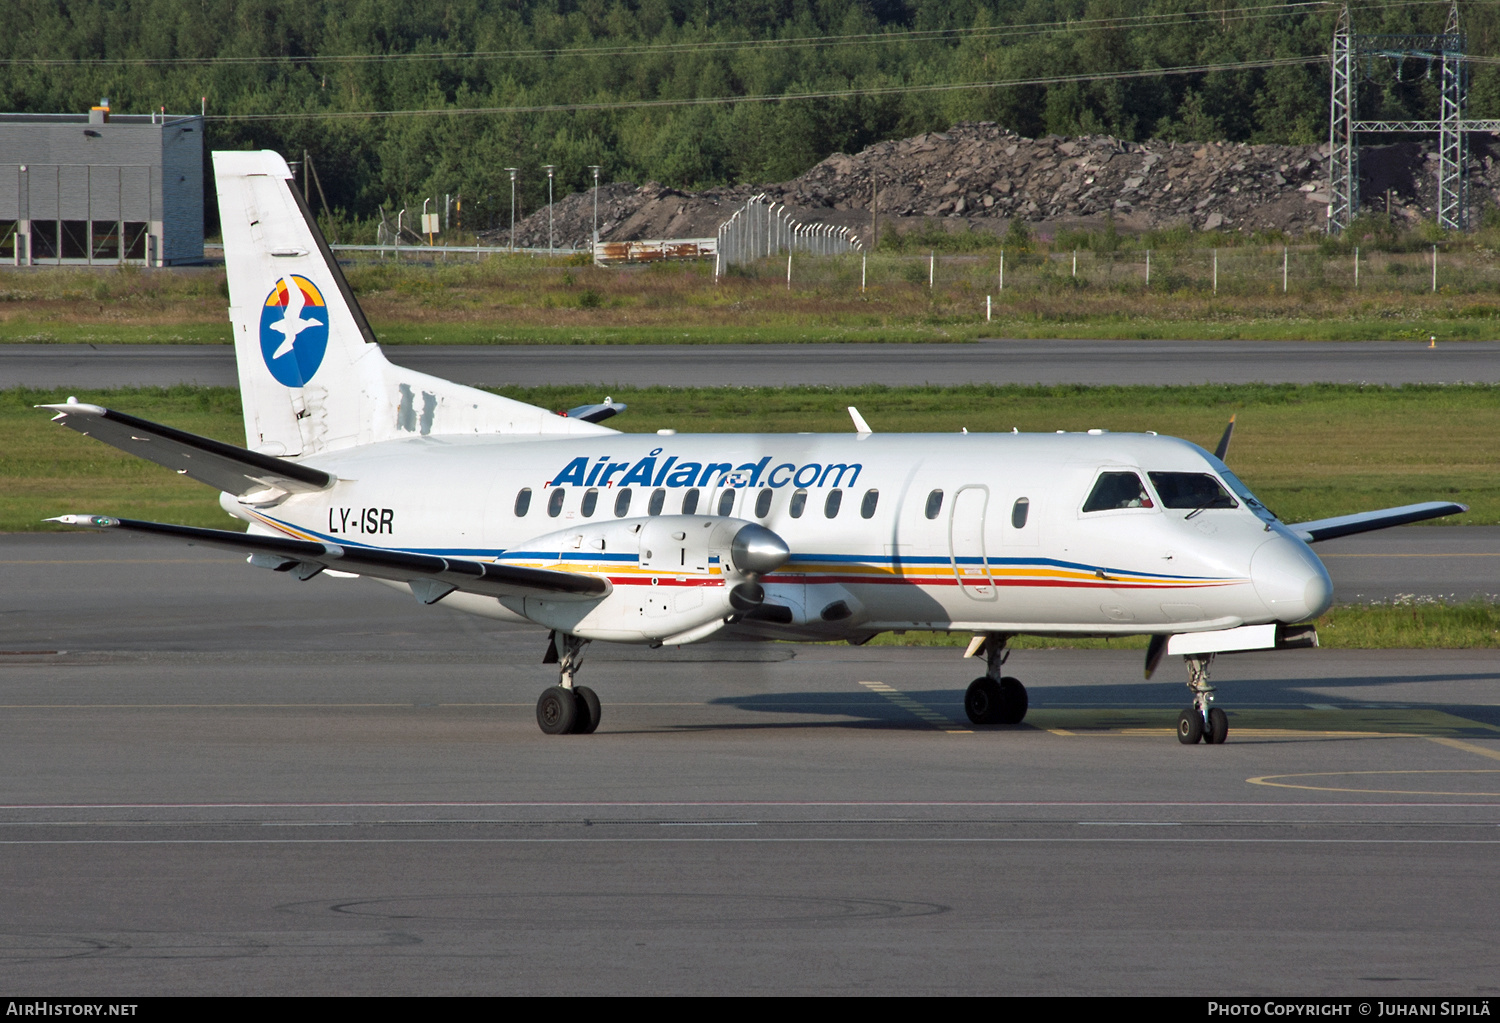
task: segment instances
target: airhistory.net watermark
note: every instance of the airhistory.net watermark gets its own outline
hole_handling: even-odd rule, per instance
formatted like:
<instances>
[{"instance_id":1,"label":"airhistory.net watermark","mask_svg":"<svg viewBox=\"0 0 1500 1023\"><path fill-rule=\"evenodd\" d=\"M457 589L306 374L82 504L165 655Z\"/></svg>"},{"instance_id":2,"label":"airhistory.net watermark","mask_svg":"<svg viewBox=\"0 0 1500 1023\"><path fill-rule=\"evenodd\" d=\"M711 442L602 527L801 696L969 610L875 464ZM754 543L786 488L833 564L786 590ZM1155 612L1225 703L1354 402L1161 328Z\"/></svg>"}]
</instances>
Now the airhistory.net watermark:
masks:
<instances>
[{"instance_id":1,"label":"airhistory.net watermark","mask_svg":"<svg viewBox=\"0 0 1500 1023\"><path fill-rule=\"evenodd\" d=\"M87 1003L71 1001L25 1000L26 1001L8 1001L5 1016L53 1017L58 1016L135 1016L138 1003Z\"/></svg>"}]
</instances>

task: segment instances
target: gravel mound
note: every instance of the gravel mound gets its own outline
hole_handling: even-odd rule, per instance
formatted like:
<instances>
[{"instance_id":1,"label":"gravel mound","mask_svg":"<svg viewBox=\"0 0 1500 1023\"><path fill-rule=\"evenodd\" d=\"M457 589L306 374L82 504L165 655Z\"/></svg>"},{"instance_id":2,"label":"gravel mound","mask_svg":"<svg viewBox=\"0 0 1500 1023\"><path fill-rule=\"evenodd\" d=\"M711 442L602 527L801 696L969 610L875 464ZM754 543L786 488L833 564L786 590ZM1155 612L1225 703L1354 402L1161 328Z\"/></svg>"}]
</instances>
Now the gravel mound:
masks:
<instances>
[{"instance_id":1,"label":"gravel mound","mask_svg":"<svg viewBox=\"0 0 1500 1023\"><path fill-rule=\"evenodd\" d=\"M947 131L879 143L854 155L834 154L795 180L774 184L733 186L689 193L658 184L613 183L599 189L599 226L601 240L708 237L750 196L761 193L788 206L805 221L836 223L860 231L868 245L875 188L882 229L892 223L904 230L937 220L949 229L1005 230L1012 218L1024 221L1045 233L1060 227L1098 228L1111 217L1123 232L1184 226L1205 230L1281 230L1296 234L1324 228L1328 203L1328 146L1292 146L1231 143L1125 142L1109 136L1025 138L989 122L957 124ZM1411 220L1432 216L1436 195L1436 154L1428 142L1363 148L1360 159L1365 208L1384 211L1389 188L1392 212ZM587 247L592 226L593 191L566 196L553 206L554 242L560 248ZM1471 199L1478 203L1495 203L1500 174L1489 136L1471 136ZM516 245L546 247L549 220L545 208L516 224ZM485 233L485 244L506 244L506 230Z\"/></svg>"}]
</instances>

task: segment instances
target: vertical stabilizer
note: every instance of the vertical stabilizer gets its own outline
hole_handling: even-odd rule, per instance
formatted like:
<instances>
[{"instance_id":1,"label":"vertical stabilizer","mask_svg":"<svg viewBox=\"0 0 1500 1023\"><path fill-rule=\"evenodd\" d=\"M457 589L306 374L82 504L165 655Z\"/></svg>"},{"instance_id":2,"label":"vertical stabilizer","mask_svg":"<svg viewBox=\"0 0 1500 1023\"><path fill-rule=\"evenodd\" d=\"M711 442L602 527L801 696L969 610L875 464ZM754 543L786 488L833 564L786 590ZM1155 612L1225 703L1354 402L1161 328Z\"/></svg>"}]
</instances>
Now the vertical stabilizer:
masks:
<instances>
[{"instance_id":1,"label":"vertical stabilizer","mask_svg":"<svg viewBox=\"0 0 1500 1023\"><path fill-rule=\"evenodd\" d=\"M301 196L292 187L290 170L280 154L265 152L213 152L230 297L230 311L249 448L278 457L294 457L408 436L474 434L606 435L616 431L390 364L385 358L340 269Z\"/></svg>"}]
</instances>

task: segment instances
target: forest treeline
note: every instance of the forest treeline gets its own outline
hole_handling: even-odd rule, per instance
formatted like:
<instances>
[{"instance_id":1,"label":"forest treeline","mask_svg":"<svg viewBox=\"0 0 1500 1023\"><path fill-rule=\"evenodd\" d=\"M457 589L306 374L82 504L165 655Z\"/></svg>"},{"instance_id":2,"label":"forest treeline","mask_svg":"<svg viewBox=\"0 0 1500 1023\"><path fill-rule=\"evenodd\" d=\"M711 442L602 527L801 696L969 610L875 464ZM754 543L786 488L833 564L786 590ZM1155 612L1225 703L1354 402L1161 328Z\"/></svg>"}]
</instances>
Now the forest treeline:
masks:
<instances>
[{"instance_id":1,"label":"forest treeline","mask_svg":"<svg viewBox=\"0 0 1500 1023\"><path fill-rule=\"evenodd\" d=\"M1307 144L1327 137L1329 40L1339 7L1324 3L1271 4L1262 0L238 0L9 0L0 45L0 111L79 111L106 95L118 112L196 112L206 96L211 148L273 148L292 156L312 152L329 203L351 219L447 193L464 196L466 227L487 227L509 216L509 167L519 167L521 213L546 200L545 164L556 164L558 195L589 186L596 163L604 180L655 180L682 188L793 178L829 154L970 120L995 121L1025 135L1107 133L1131 140L1156 137ZM1435 117L1437 71L1417 62L1381 58L1362 68L1362 113ZM882 93L772 102L728 102L549 112L327 117L358 112L699 100L859 91ZM1355 3L1354 22L1361 32L1436 32L1447 18L1447 2ZM976 88L981 83L1265 61L1306 57L1304 63L1193 74ZM1496 53L1500 14L1493 3L1462 7L1470 53ZM1471 116L1500 116L1500 69L1482 65L1473 72Z\"/></svg>"}]
</instances>

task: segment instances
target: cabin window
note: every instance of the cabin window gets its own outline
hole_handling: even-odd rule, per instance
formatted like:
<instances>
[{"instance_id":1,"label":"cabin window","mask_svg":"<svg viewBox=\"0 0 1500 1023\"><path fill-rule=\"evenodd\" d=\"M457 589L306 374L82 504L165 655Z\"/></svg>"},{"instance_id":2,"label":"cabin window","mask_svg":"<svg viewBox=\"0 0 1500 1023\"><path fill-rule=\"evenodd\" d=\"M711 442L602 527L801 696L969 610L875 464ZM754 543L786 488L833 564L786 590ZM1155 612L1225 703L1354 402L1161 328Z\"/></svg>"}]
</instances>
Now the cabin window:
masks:
<instances>
[{"instance_id":1,"label":"cabin window","mask_svg":"<svg viewBox=\"0 0 1500 1023\"><path fill-rule=\"evenodd\" d=\"M526 516L529 510L532 494L531 488L522 488L518 493L515 501L514 512L517 517L522 517Z\"/></svg>"},{"instance_id":2,"label":"cabin window","mask_svg":"<svg viewBox=\"0 0 1500 1023\"><path fill-rule=\"evenodd\" d=\"M755 507L755 513L757 517L765 518L769 515L774 494L773 490L769 488L763 488L757 496Z\"/></svg>"},{"instance_id":3,"label":"cabin window","mask_svg":"<svg viewBox=\"0 0 1500 1023\"><path fill-rule=\"evenodd\" d=\"M548 515L555 518L561 513L565 499L566 487L558 487L553 490L548 502Z\"/></svg>"},{"instance_id":4,"label":"cabin window","mask_svg":"<svg viewBox=\"0 0 1500 1023\"><path fill-rule=\"evenodd\" d=\"M720 495L718 502L718 516L727 517L732 514L736 496L736 491L732 489L726 489Z\"/></svg>"},{"instance_id":5,"label":"cabin window","mask_svg":"<svg viewBox=\"0 0 1500 1023\"><path fill-rule=\"evenodd\" d=\"M1204 473L1178 472L1148 472L1150 479L1165 508L1198 510L1235 508L1239 505L1214 476Z\"/></svg>"},{"instance_id":6,"label":"cabin window","mask_svg":"<svg viewBox=\"0 0 1500 1023\"><path fill-rule=\"evenodd\" d=\"M1019 530L1024 528L1027 524L1029 512L1029 498L1021 497L1014 503L1011 515L1011 523L1013 528Z\"/></svg>"},{"instance_id":7,"label":"cabin window","mask_svg":"<svg viewBox=\"0 0 1500 1023\"><path fill-rule=\"evenodd\" d=\"M879 493L877 489L871 489L866 492L862 501L860 513L862 518L869 519L873 517L877 508Z\"/></svg>"},{"instance_id":8,"label":"cabin window","mask_svg":"<svg viewBox=\"0 0 1500 1023\"><path fill-rule=\"evenodd\" d=\"M598 490L594 488L590 488L585 493L581 502L580 511L583 517L592 517L596 510L598 498Z\"/></svg>"},{"instance_id":9,"label":"cabin window","mask_svg":"<svg viewBox=\"0 0 1500 1023\"><path fill-rule=\"evenodd\" d=\"M835 489L830 491L825 500L825 517L831 519L836 517L840 509L842 497L842 489Z\"/></svg>"},{"instance_id":10,"label":"cabin window","mask_svg":"<svg viewBox=\"0 0 1500 1023\"><path fill-rule=\"evenodd\" d=\"M1155 507L1138 475L1134 472L1103 472L1099 477L1083 508L1084 512Z\"/></svg>"},{"instance_id":11,"label":"cabin window","mask_svg":"<svg viewBox=\"0 0 1500 1023\"><path fill-rule=\"evenodd\" d=\"M661 514L664 508L666 493L665 489L658 488L652 492L648 505L648 514L652 516L657 516Z\"/></svg>"},{"instance_id":12,"label":"cabin window","mask_svg":"<svg viewBox=\"0 0 1500 1023\"><path fill-rule=\"evenodd\" d=\"M930 520L935 519L941 511L944 493L942 489L933 489L927 497L925 508L925 517Z\"/></svg>"},{"instance_id":13,"label":"cabin window","mask_svg":"<svg viewBox=\"0 0 1500 1023\"><path fill-rule=\"evenodd\" d=\"M628 487L617 492L614 508L614 513L616 517L625 517L629 512L633 491Z\"/></svg>"},{"instance_id":14,"label":"cabin window","mask_svg":"<svg viewBox=\"0 0 1500 1023\"><path fill-rule=\"evenodd\" d=\"M798 489L794 493L790 501L788 510L791 517L795 519L801 517L804 511L808 493L805 489Z\"/></svg>"},{"instance_id":15,"label":"cabin window","mask_svg":"<svg viewBox=\"0 0 1500 1023\"><path fill-rule=\"evenodd\" d=\"M700 495L700 491L695 488L687 491L684 496L681 513L685 515L690 515L695 514L698 506Z\"/></svg>"}]
</instances>

